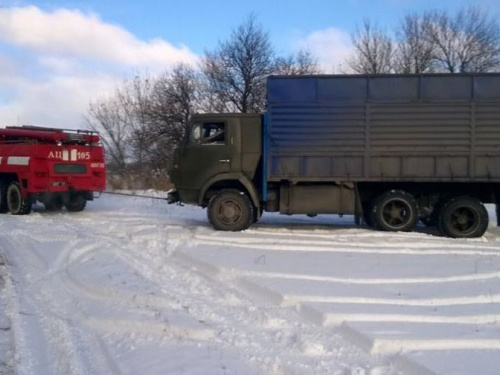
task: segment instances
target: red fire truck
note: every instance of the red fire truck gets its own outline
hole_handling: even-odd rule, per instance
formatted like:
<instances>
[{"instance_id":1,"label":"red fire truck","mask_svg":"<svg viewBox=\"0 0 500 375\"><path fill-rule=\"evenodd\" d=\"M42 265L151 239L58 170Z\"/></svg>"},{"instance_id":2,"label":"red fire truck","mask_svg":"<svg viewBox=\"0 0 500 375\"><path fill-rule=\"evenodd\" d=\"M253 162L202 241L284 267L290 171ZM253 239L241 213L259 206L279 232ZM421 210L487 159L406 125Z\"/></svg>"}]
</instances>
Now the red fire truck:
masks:
<instances>
[{"instance_id":1,"label":"red fire truck","mask_svg":"<svg viewBox=\"0 0 500 375\"><path fill-rule=\"evenodd\" d=\"M0 212L4 213L9 212L15 215L20 215L29 213L33 204L38 201L44 204L47 210L55 211L66 207L67 211L74 212L82 211L85 207L88 200L93 200L95 192L105 191L105 173L104 152L97 133L83 130L73 130L28 126L10 127L0 129Z\"/></svg>"}]
</instances>

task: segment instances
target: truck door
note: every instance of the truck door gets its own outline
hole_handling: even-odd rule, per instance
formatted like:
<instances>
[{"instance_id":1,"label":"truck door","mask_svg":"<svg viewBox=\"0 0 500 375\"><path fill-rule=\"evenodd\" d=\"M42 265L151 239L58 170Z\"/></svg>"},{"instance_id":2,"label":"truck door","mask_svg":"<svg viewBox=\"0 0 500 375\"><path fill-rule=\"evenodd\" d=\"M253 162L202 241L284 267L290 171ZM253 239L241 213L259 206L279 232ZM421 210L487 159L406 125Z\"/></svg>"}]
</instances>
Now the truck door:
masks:
<instances>
[{"instance_id":1,"label":"truck door","mask_svg":"<svg viewBox=\"0 0 500 375\"><path fill-rule=\"evenodd\" d=\"M181 155L182 173L181 180L184 187L191 189L200 189L207 180L218 174L231 171L231 150L228 121L210 120L192 124L189 135L188 143L182 156Z\"/></svg>"}]
</instances>

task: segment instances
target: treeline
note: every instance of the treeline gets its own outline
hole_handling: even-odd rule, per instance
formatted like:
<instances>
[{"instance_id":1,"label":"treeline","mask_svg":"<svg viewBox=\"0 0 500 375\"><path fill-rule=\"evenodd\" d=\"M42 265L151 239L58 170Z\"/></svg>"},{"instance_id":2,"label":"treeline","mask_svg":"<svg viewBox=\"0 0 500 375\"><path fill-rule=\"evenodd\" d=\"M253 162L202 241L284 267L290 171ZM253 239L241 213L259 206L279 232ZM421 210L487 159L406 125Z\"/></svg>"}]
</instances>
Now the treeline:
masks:
<instances>
[{"instance_id":1,"label":"treeline","mask_svg":"<svg viewBox=\"0 0 500 375\"><path fill-rule=\"evenodd\" d=\"M205 52L197 66L179 65L157 76L140 74L129 80L125 80L113 95L91 103L85 120L88 127L100 133L106 148L109 175L113 186L133 188L165 187L167 168L175 147L183 138L184 131L193 113L214 112L262 113L265 109L265 79L272 74L291 75L329 73L322 71L316 57L306 50L286 56L277 56L268 34L252 15L231 33L227 40L220 42L214 50ZM393 31L389 32L367 19L352 35L353 52L344 65L349 68L343 73L381 74L385 73L490 72L500 70L500 31L498 23L481 7L469 7L454 14L438 11L407 14Z\"/></svg>"},{"instance_id":2,"label":"treeline","mask_svg":"<svg viewBox=\"0 0 500 375\"><path fill-rule=\"evenodd\" d=\"M150 187L161 188L166 179L167 168L175 146L181 141L188 122L193 113L210 112L262 112L265 108L265 85L267 76L274 74L318 74L320 70L317 60L308 52L300 51L285 57L277 57L269 36L253 16L249 16L245 22L235 29L227 40L220 42L215 50L206 52L197 67L180 64L170 70L156 76L136 75L133 79L125 80L113 95L91 103L85 120L87 127L100 133L106 149L107 164L112 186L118 187L141 188Z\"/></svg>"},{"instance_id":3,"label":"treeline","mask_svg":"<svg viewBox=\"0 0 500 375\"><path fill-rule=\"evenodd\" d=\"M353 55L348 59L347 64L353 72L369 74L400 73L458 73L491 72L500 70L500 29L497 21L482 8L475 6L462 9L455 14L450 14L443 11L432 10L421 13L411 13L403 17L396 29L391 33L367 19L353 35Z\"/></svg>"}]
</instances>

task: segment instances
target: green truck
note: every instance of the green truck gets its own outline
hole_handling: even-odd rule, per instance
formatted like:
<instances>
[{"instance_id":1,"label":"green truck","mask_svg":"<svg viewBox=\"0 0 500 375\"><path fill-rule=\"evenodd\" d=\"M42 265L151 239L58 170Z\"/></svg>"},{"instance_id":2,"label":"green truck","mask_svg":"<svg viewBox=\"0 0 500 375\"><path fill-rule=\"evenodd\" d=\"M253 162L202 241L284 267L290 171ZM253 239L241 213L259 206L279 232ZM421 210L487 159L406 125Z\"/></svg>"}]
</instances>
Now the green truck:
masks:
<instances>
[{"instance_id":1,"label":"green truck","mask_svg":"<svg viewBox=\"0 0 500 375\"><path fill-rule=\"evenodd\" d=\"M429 226L436 226L444 236L468 238L482 236L488 227L488 214L483 203L500 204L500 74L435 74L431 75L358 75L270 76L267 83L267 110L265 114L201 114L193 116L183 144L176 149L170 176L175 188L168 196L169 203L181 202L206 207L209 221L217 230L240 231L257 222L264 211L314 216L320 214L354 215L355 221L383 231L411 231L420 221Z\"/></svg>"}]
</instances>

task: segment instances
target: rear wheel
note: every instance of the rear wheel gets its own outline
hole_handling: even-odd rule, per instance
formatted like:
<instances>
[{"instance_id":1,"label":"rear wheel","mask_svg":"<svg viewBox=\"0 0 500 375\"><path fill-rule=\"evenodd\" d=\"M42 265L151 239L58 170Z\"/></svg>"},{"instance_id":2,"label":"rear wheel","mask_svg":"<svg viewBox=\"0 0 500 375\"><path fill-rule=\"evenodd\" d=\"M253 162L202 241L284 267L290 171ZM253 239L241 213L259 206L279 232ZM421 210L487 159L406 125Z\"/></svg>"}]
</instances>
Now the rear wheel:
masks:
<instances>
[{"instance_id":1,"label":"rear wheel","mask_svg":"<svg viewBox=\"0 0 500 375\"><path fill-rule=\"evenodd\" d=\"M69 197L68 201L64 204L68 212L80 212L84 210L86 206L87 201L84 196L80 194L76 194Z\"/></svg>"},{"instance_id":2,"label":"rear wheel","mask_svg":"<svg viewBox=\"0 0 500 375\"><path fill-rule=\"evenodd\" d=\"M475 198L465 196L454 198L445 203L440 211L439 216L438 225L440 232L444 235L454 238L471 238L480 237L487 231L489 220L487 211L482 202Z\"/></svg>"},{"instance_id":3,"label":"rear wheel","mask_svg":"<svg viewBox=\"0 0 500 375\"><path fill-rule=\"evenodd\" d=\"M59 211L63 208L64 204L63 200L61 196L55 196L43 202L45 207L47 211Z\"/></svg>"},{"instance_id":4,"label":"rear wheel","mask_svg":"<svg viewBox=\"0 0 500 375\"><path fill-rule=\"evenodd\" d=\"M207 214L210 222L215 229L225 231L240 231L248 228L254 218L254 208L247 195L235 189L227 189L219 192L210 199L207 210Z\"/></svg>"},{"instance_id":5,"label":"rear wheel","mask_svg":"<svg viewBox=\"0 0 500 375\"><path fill-rule=\"evenodd\" d=\"M415 226L418 220L418 209L417 204L412 195L403 191L394 190L385 193L381 195L374 200L370 214L373 225L378 229L386 231L411 231Z\"/></svg>"},{"instance_id":6,"label":"rear wheel","mask_svg":"<svg viewBox=\"0 0 500 375\"><path fill-rule=\"evenodd\" d=\"M8 210L11 214L16 215L23 215L27 214L31 212L31 203L29 200L23 199L19 183L15 181L10 183L7 189L6 194L6 201Z\"/></svg>"}]
</instances>

